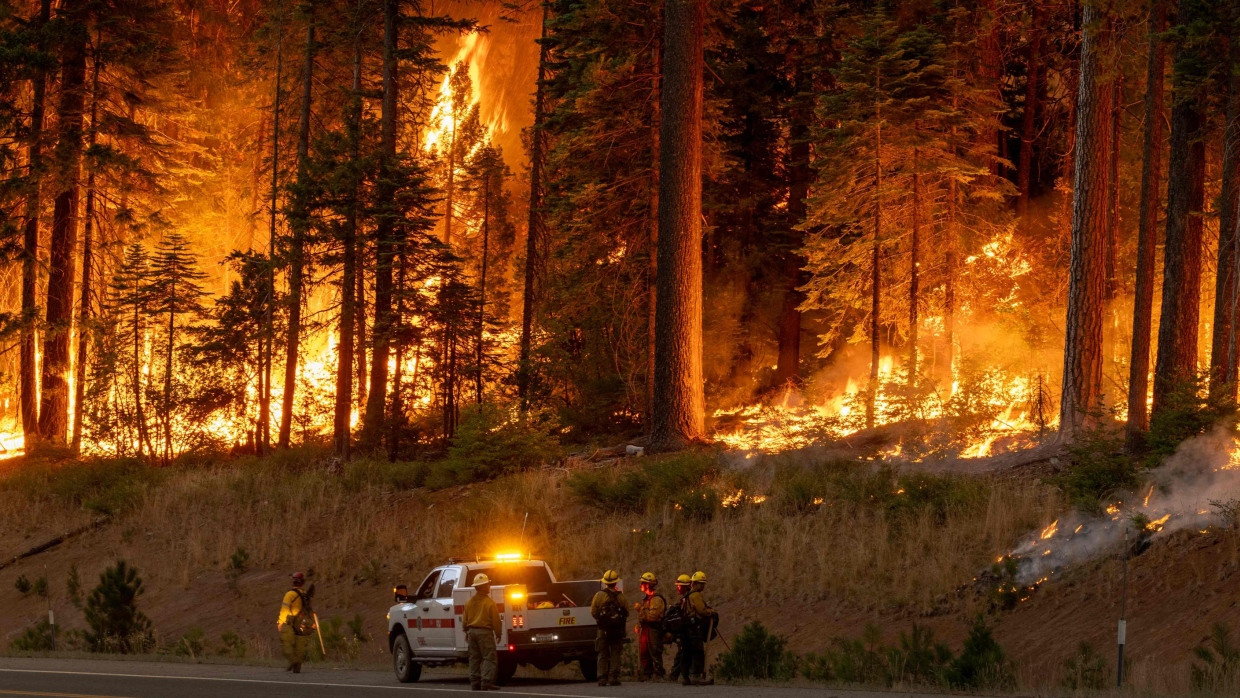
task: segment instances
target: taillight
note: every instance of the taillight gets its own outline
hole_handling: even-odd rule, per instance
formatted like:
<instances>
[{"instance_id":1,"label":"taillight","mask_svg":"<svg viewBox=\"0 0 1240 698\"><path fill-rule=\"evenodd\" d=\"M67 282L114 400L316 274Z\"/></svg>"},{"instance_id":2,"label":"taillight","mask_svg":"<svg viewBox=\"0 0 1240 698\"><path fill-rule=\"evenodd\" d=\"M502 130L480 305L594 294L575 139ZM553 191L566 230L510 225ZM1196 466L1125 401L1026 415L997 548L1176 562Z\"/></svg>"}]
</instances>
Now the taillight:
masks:
<instances>
[{"instance_id":1,"label":"taillight","mask_svg":"<svg viewBox=\"0 0 1240 698\"><path fill-rule=\"evenodd\" d=\"M518 615L514 614L512 617L512 628L517 629L521 628L522 630L524 627L524 619L523 615Z\"/></svg>"}]
</instances>

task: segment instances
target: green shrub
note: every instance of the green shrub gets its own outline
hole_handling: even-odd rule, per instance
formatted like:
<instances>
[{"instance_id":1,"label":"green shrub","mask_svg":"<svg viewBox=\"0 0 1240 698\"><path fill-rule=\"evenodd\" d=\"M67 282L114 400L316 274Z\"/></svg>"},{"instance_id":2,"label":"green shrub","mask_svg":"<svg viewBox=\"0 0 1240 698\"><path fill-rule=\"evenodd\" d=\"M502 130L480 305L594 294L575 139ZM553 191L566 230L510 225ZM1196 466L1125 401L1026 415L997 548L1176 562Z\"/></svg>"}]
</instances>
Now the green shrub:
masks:
<instances>
[{"instance_id":1,"label":"green shrub","mask_svg":"<svg viewBox=\"0 0 1240 698\"><path fill-rule=\"evenodd\" d=\"M1019 570L1019 559L1012 557L1006 557L991 566L991 572L995 578L995 584L989 591L989 602L992 610L1012 610L1022 601L1026 600L1032 593L1033 589L1018 582Z\"/></svg>"},{"instance_id":2,"label":"green shrub","mask_svg":"<svg viewBox=\"0 0 1240 698\"><path fill-rule=\"evenodd\" d=\"M891 684L891 674L888 662L888 652L881 642L881 633L877 626L867 625L863 632L862 637L857 639L837 638L833 641L833 646L828 654L831 679L845 684L876 685L886 686Z\"/></svg>"},{"instance_id":3,"label":"green shrub","mask_svg":"<svg viewBox=\"0 0 1240 698\"><path fill-rule=\"evenodd\" d=\"M1151 417L1150 428L1145 436L1146 464L1154 468L1167 456L1171 455L1184 440L1203 433L1216 423L1235 414L1236 409L1225 397L1227 391L1215 391L1217 395L1211 399L1207 384L1207 377L1203 375L1191 381L1185 381L1173 387L1167 399Z\"/></svg>"},{"instance_id":4,"label":"green shrub","mask_svg":"<svg viewBox=\"0 0 1240 698\"><path fill-rule=\"evenodd\" d=\"M484 403L464 408L458 428L444 461L433 468L426 484L433 486L446 486L480 481L533 468L558 459L561 453L557 439L549 433L550 427L532 416L521 413L512 406Z\"/></svg>"},{"instance_id":5,"label":"green shrub","mask_svg":"<svg viewBox=\"0 0 1240 698\"><path fill-rule=\"evenodd\" d=\"M226 631L221 635L220 644L217 654L220 656L230 657L236 659L241 659L245 657L247 653L247 644L241 636L232 631Z\"/></svg>"},{"instance_id":6,"label":"green shrub","mask_svg":"<svg viewBox=\"0 0 1240 698\"><path fill-rule=\"evenodd\" d=\"M978 689L997 689L1004 690L1012 688L1015 682L1013 669L1002 648L994 638L991 628L987 626L983 618L979 617L972 626L960 653L949 665L946 672L947 683L953 688L969 690Z\"/></svg>"},{"instance_id":7,"label":"green shrub","mask_svg":"<svg viewBox=\"0 0 1240 698\"><path fill-rule=\"evenodd\" d=\"M433 467L432 463L424 461L391 461L387 459L367 458L358 458L350 461L345 467L343 482L348 491L356 492L368 487L375 487L389 490L402 491L425 486Z\"/></svg>"},{"instance_id":8,"label":"green shrub","mask_svg":"<svg viewBox=\"0 0 1240 698\"><path fill-rule=\"evenodd\" d=\"M378 559L371 559L360 567L358 574L354 578L354 582L359 585L368 583L372 586L376 586L380 583L382 576L382 561Z\"/></svg>"},{"instance_id":9,"label":"green shrub","mask_svg":"<svg viewBox=\"0 0 1240 698\"><path fill-rule=\"evenodd\" d=\"M709 519L719 508L718 495L713 489L704 486L707 479L718 471L718 462L715 454L706 452L685 452L641 459L641 464L634 468L615 468L578 471L569 477L567 485L578 500L587 505L604 509L635 512L644 511L647 507L678 506L688 517L700 520Z\"/></svg>"},{"instance_id":10,"label":"green shrub","mask_svg":"<svg viewBox=\"0 0 1240 698\"><path fill-rule=\"evenodd\" d=\"M225 573L228 588L239 594L239 582L241 575L248 569L249 554L244 548L238 547L230 557Z\"/></svg>"},{"instance_id":11,"label":"green shrub","mask_svg":"<svg viewBox=\"0 0 1240 698\"><path fill-rule=\"evenodd\" d=\"M195 626L190 628L176 643L172 649L173 655L194 658L198 658L204 656L206 652L205 631L200 627Z\"/></svg>"},{"instance_id":12,"label":"green shrub","mask_svg":"<svg viewBox=\"0 0 1240 698\"><path fill-rule=\"evenodd\" d=\"M1048 478L1047 482L1061 490L1072 505L1084 511L1100 514L1105 506L1113 502L1118 493L1137 489L1140 485L1143 469L1142 464L1125 452L1122 436L1114 431L1093 431L1083 435L1069 447L1071 465L1057 475Z\"/></svg>"},{"instance_id":13,"label":"green shrub","mask_svg":"<svg viewBox=\"0 0 1240 698\"><path fill-rule=\"evenodd\" d=\"M910 633L901 632L899 646L888 651L888 662L892 679L896 682L931 685L939 685L944 683L944 674L953 659L953 653L945 645L935 642L933 631L928 628L914 624Z\"/></svg>"},{"instance_id":14,"label":"green shrub","mask_svg":"<svg viewBox=\"0 0 1240 698\"><path fill-rule=\"evenodd\" d=\"M730 649L718 657L714 672L717 677L729 681L749 679L778 680L789 680L796 675L796 657L786 649L787 638L769 633L760 622L752 622L744 627L731 644Z\"/></svg>"},{"instance_id":15,"label":"green shrub","mask_svg":"<svg viewBox=\"0 0 1240 698\"><path fill-rule=\"evenodd\" d=\"M50 498L69 503L105 515L115 515L131 509L149 489L158 483L163 477L161 472L134 458L75 461L63 465L47 464L33 465L22 469L7 478L0 479L0 489L13 489L33 500L41 501Z\"/></svg>"},{"instance_id":16,"label":"green shrub","mask_svg":"<svg viewBox=\"0 0 1240 698\"><path fill-rule=\"evenodd\" d=\"M115 566L107 568L101 575L99 585L93 590L86 603L85 613L86 621L90 629L86 636L88 647L95 652L139 653L149 651L154 641L150 621L137 607L137 601L144 591L143 584L136 569L127 565L124 560L118 560Z\"/></svg>"},{"instance_id":17,"label":"green shrub","mask_svg":"<svg viewBox=\"0 0 1240 698\"><path fill-rule=\"evenodd\" d=\"M1082 641L1074 654L1067 657L1063 663L1063 671L1062 686L1067 690L1075 692L1086 690L1095 691L1105 689L1108 684L1109 673L1106 661L1094 648L1090 643Z\"/></svg>"},{"instance_id":18,"label":"green shrub","mask_svg":"<svg viewBox=\"0 0 1240 698\"><path fill-rule=\"evenodd\" d=\"M54 629L47 619L43 618L33 626L29 627L18 637L11 642L11 650L18 652L47 652L55 649L54 636Z\"/></svg>"},{"instance_id":19,"label":"green shrub","mask_svg":"<svg viewBox=\"0 0 1240 698\"><path fill-rule=\"evenodd\" d=\"M70 602L78 609L82 609L81 584L80 574L76 564L72 564L66 584L66 589Z\"/></svg>"},{"instance_id":20,"label":"green shrub","mask_svg":"<svg viewBox=\"0 0 1240 698\"><path fill-rule=\"evenodd\" d=\"M17 577L14 583L15 589L23 596L27 595L32 591L33 586L29 579L23 574Z\"/></svg>"},{"instance_id":21,"label":"green shrub","mask_svg":"<svg viewBox=\"0 0 1240 698\"><path fill-rule=\"evenodd\" d=\"M1194 662L1191 672L1192 685L1196 691L1228 695L1234 695L1240 687L1240 649L1232 639L1229 627L1222 623L1215 623L1212 627L1209 637L1194 649L1194 655L1199 662Z\"/></svg>"},{"instance_id":22,"label":"green shrub","mask_svg":"<svg viewBox=\"0 0 1240 698\"><path fill-rule=\"evenodd\" d=\"M855 461L828 461L811 465L783 465L776 468L770 497L771 503L788 515L812 512L822 503L849 503L865 509L885 511L894 523L914 520L925 512L937 520L944 521L951 512L985 506L989 493L989 484L977 478L919 473L901 474L886 466L875 469Z\"/></svg>"},{"instance_id":23,"label":"green shrub","mask_svg":"<svg viewBox=\"0 0 1240 698\"><path fill-rule=\"evenodd\" d=\"M39 576L34 582L32 586L32 592L37 596L41 598L48 598L49 592L49 585L46 576Z\"/></svg>"},{"instance_id":24,"label":"green shrub","mask_svg":"<svg viewBox=\"0 0 1240 698\"><path fill-rule=\"evenodd\" d=\"M334 659L356 659L360 656L362 643L369 639L363 631L364 619L359 615L347 623L339 616L334 616L328 619L321 619L319 631L328 656ZM317 660L325 659L316 637L310 640L310 656Z\"/></svg>"}]
</instances>

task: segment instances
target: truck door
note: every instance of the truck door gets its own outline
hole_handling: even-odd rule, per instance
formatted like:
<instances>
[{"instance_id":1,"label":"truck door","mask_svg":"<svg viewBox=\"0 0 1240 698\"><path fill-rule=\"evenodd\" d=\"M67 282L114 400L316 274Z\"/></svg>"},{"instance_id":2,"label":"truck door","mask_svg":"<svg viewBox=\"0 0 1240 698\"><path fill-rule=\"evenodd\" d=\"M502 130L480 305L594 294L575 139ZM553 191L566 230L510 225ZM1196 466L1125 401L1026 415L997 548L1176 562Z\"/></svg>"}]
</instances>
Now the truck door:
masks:
<instances>
[{"instance_id":1,"label":"truck door","mask_svg":"<svg viewBox=\"0 0 1240 698\"><path fill-rule=\"evenodd\" d=\"M455 645L456 615L453 604L453 590L459 582L460 567L449 567L444 569L439 579L434 599L428 600L427 609L423 621L425 634L429 648L440 649L453 649Z\"/></svg>"},{"instance_id":2,"label":"truck door","mask_svg":"<svg viewBox=\"0 0 1240 698\"><path fill-rule=\"evenodd\" d=\"M442 570L437 568L425 579L412 600L415 607L410 615L408 622L408 632L414 652L419 653L436 647L430 643L434 635L430 634L433 629L429 622L431 606L435 604L435 599Z\"/></svg>"}]
</instances>

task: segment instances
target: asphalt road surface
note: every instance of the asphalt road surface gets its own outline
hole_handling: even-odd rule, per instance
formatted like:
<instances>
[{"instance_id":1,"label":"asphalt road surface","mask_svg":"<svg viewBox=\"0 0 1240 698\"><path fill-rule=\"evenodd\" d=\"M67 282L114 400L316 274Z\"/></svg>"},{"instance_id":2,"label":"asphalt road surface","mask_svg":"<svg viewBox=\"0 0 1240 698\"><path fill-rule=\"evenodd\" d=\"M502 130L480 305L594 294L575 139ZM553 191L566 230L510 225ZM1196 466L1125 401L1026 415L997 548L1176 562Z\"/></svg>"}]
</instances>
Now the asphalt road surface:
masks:
<instances>
[{"instance_id":1,"label":"asphalt road surface","mask_svg":"<svg viewBox=\"0 0 1240 698\"><path fill-rule=\"evenodd\" d=\"M422 682L400 685L389 672L349 670L311 667L299 675L286 674L277 668L265 667L76 659L44 659L0 658L0 698L11 696L73 698L203 698L214 697L245 698L283 696L302 698L379 698L402 695L415 696L457 695L472 693L464 673L424 673ZM836 698L894 698L925 694L877 693L801 687L718 686L706 687L683 687L678 685L631 683L605 689L588 682L523 677L519 674L510 685L491 695L573 698L684 696L779 698L831 697Z\"/></svg>"}]
</instances>

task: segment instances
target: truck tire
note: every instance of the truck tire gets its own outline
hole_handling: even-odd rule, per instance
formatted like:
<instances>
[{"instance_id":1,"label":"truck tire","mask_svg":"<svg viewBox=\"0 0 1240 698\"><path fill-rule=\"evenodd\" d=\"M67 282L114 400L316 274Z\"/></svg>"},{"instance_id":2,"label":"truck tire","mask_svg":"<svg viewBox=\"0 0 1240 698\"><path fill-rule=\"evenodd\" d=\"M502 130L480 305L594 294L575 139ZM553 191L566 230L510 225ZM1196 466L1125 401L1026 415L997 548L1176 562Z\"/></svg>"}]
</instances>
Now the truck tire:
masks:
<instances>
[{"instance_id":1,"label":"truck tire","mask_svg":"<svg viewBox=\"0 0 1240 698\"><path fill-rule=\"evenodd\" d=\"M579 666L583 677L585 681L590 682L598 681L597 656L590 656L579 659Z\"/></svg>"},{"instance_id":2,"label":"truck tire","mask_svg":"<svg viewBox=\"0 0 1240 698\"><path fill-rule=\"evenodd\" d=\"M422 666L413 659L412 652L406 636L402 634L395 639L392 650L394 672L399 682L404 683L416 682L420 677Z\"/></svg>"},{"instance_id":3,"label":"truck tire","mask_svg":"<svg viewBox=\"0 0 1240 698\"><path fill-rule=\"evenodd\" d=\"M500 686L504 686L508 684L515 674L518 665L515 658L503 656L506 653L501 653L498 659L496 675L496 684Z\"/></svg>"}]
</instances>

